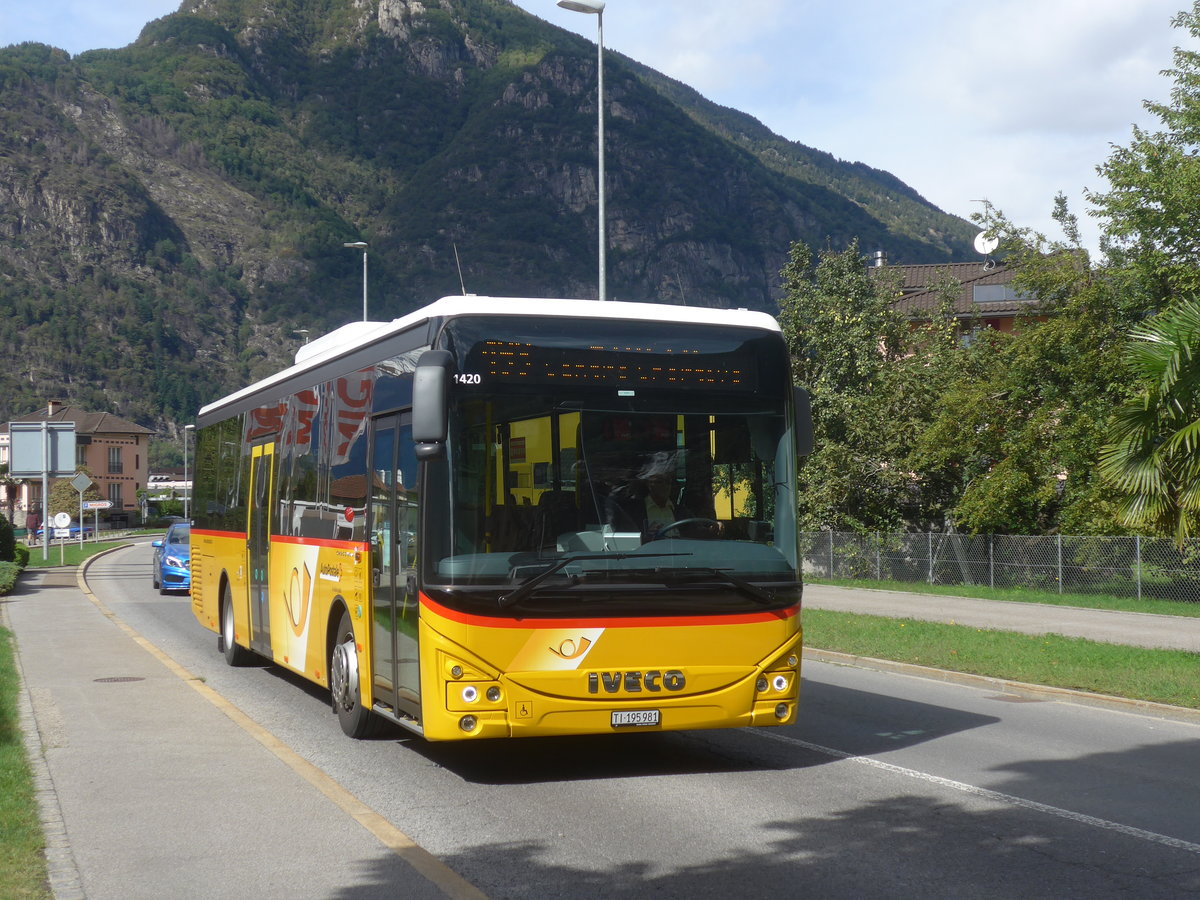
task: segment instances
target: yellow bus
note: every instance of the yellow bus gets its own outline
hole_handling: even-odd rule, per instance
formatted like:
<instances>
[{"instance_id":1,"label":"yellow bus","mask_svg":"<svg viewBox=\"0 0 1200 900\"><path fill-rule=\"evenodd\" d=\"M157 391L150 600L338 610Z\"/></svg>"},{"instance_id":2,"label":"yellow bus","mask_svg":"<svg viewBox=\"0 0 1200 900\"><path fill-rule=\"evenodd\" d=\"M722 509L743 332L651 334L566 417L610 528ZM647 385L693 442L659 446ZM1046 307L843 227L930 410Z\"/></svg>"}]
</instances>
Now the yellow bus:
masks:
<instances>
[{"instance_id":1,"label":"yellow bus","mask_svg":"<svg viewBox=\"0 0 1200 900\"><path fill-rule=\"evenodd\" d=\"M432 740L444 740L789 724L795 720L799 688L801 584L795 494L797 460L811 441L807 397L791 387L789 358L776 320L763 313L633 303L450 296L390 323L356 322L303 347L293 366L203 408L198 415L192 541L192 609L232 666L262 657L327 687L344 732L362 738L388 720Z\"/></svg>"}]
</instances>

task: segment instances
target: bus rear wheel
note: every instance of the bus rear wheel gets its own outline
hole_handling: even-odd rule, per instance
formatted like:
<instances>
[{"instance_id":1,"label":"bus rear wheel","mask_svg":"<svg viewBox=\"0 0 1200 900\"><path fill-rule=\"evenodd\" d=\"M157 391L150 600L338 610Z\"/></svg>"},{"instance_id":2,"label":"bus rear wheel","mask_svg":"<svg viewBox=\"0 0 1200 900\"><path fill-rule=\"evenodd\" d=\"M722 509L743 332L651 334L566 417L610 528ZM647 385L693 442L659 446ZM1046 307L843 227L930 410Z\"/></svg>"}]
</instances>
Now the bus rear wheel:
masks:
<instances>
[{"instance_id":1,"label":"bus rear wheel","mask_svg":"<svg viewBox=\"0 0 1200 900\"><path fill-rule=\"evenodd\" d=\"M364 738L376 733L380 720L360 702L358 654L351 621L348 612L342 611L332 648L329 669L329 680L333 707L344 733L353 738Z\"/></svg>"},{"instance_id":2,"label":"bus rear wheel","mask_svg":"<svg viewBox=\"0 0 1200 900\"><path fill-rule=\"evenodd\" d=\"M221 645L227 664L235 667L248 665L252 659L252 653L236 643L235 634L234 613L232 595L227 582L222 589L220 616L221 622Z\"/></svg>"}]
</instances>

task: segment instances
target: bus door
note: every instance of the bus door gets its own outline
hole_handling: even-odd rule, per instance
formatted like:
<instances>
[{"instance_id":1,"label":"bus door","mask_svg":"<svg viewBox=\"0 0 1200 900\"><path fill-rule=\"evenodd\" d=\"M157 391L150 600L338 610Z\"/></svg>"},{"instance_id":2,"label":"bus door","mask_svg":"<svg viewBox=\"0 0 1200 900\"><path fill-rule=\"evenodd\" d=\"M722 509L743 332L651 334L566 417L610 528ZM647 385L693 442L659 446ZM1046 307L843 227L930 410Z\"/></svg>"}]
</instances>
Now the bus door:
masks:
<instances>
[{"instance_id":1,"label":"bus door","mask_svg":"<svg viewBox=\"0 0 1200 900\"><path fill-rule=\"evenodd\" d=\"M371 445L371 499L370 544L372 580L372 666L374 699L393 708L394 713L420 717L420 691L418 637L418 604L416 574L418 503L416 485L417 467L409 414L382 416L374 420Z\"/></svg>"},{"instance_id":2,"label":"bus door","mask_svg":"<svg viewBox=\"0 0 1200 900\"><path fill-rule=\"evenodd\" d=\"M273 502L273 472L274 442L252 448L248 537L250 584L250 647L268 658L272 658L269 623L269 587L268 580L270 531L269 527Z\"/></svg>"}]
</instances>

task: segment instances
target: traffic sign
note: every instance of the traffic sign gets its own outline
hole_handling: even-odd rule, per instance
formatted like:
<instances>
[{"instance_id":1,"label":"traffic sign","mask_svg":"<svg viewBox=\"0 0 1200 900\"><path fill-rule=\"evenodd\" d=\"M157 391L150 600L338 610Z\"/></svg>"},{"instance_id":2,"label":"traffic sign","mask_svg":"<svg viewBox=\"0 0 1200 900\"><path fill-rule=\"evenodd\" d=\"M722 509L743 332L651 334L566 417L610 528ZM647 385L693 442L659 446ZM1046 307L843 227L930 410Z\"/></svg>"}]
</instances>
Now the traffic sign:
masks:
<instances>
[{"instance_id":1,"label":"traffic sign","mask_svg":"<svg viewBox=\"0 0 1200 900\"><path fill-rule=\"evenodd\" d=\"M72 486L80 493L84 492L93 485L93 481L84 472L78 472L71 481Z\"/></svg>"},{"instance_id":2,"label":"traffic sign","mask_svg":"<svg viewBox=\"0 0 1200 900\"><path fill-rule=\"evenodd\" d=\"M113 505L112 501L108 500L92 500L83 502L83 510L102 510L111 508Z\"/></svg>"},{"instance_id":3,"label":"traffic sign","mask_svg":"<svg viewBox=\"0 0 1200 900\"><path fill-rule=\"evenodd\" d=\"M53 522L54 526L61 529L65 528L69 528L71 522L71 518L70 514L64 512L60 512L55 515Z\"/></svg>"}]
</instances>

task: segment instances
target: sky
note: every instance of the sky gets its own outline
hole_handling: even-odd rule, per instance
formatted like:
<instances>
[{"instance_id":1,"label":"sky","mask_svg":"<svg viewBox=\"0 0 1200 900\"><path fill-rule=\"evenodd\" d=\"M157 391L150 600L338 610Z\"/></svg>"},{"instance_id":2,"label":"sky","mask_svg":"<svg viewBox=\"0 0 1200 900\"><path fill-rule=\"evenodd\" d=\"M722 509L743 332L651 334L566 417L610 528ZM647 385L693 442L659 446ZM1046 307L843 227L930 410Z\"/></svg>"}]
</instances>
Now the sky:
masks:
<instances>
[{"instance_id":1,"label":"sky","mask_svg":"<svg viewBox=\"0 0 1200 900\"><path fill-rule=\"evenodd\" d=\"M1159 125L1142 102L1168 100L1172 81L1161 73L1172 66L1175 46L1200 49L1187 32L1170 26L1171 19L1189 0L993 0L987 4L938 0L607 0L603 21L604 44L689 85L714 102L749 113L782 137L893 173L941 209L965 217L984 210L987 201L1017 223L1059 239L1062 235L1050 216L1056 194L1063 193L1080 220L1086 244L1094 250L1098 233L1083 192L1106 187L1096 171L1116 145L1129 144L1134 124L1153 130ZM0 46L35 39L74 53L132 43L146 22L179 9L179 0L37 0L0 0ZM595 41L597 17L558 8L553 0L516 0L516 6Z\"/></svg>"}]
</instances>

